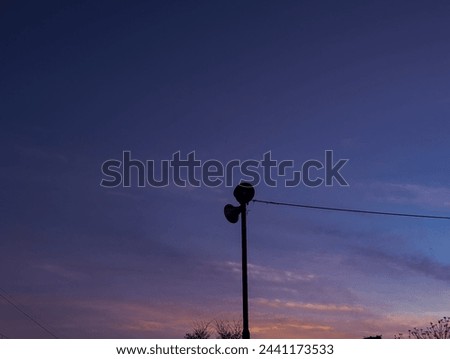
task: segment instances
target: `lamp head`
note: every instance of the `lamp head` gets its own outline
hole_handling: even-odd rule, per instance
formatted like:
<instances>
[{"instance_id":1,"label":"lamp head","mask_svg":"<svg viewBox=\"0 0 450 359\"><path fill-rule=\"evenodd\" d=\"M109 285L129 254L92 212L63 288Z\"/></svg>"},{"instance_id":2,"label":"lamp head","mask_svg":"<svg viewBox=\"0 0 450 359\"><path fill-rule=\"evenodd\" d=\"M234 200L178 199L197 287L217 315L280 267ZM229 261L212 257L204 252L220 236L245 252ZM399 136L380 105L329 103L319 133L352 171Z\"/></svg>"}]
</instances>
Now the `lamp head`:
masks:
<instances>
[{"instance_id":1,"label":"lamp head","mask_svg":"<svg viewBox=\"0 0 450 359\"><path fill-rule=\"evenodd\" d=\"M241 182L235 189L233 193L234 196L238 202L242 205L247 204L253 199L255 192L254 187L249 183L245 182Z\"/></svg>"}]
</instances>

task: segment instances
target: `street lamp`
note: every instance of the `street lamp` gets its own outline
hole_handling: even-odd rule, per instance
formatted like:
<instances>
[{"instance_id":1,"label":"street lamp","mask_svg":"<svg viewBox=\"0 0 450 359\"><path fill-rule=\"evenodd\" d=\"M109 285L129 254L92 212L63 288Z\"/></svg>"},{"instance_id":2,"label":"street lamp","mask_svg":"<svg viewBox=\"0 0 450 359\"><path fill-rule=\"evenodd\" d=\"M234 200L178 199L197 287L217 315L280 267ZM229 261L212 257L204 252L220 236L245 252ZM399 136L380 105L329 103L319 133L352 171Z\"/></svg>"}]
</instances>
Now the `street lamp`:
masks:
<instances>
[{"instance_id":1,"label":"street lamp","mask_svg":"<svg viewBox=\"0 0 450 359\"><path fill-rule=\"evenodd\" d=\"M233 194L237 201L239 202L240 206L234 206L228 203L224 208L224 212L225 216L230 223L237 223L240 213L241 215L241 225L242 247L242 284L243 306L243 328L242 339L250 339L250 335L248 319L248 290L247 267L247 244L246 221L246 206L254 198L255 191L253 187L250 183L242 182L234 189Z\"/></svg>"}]
</instances>

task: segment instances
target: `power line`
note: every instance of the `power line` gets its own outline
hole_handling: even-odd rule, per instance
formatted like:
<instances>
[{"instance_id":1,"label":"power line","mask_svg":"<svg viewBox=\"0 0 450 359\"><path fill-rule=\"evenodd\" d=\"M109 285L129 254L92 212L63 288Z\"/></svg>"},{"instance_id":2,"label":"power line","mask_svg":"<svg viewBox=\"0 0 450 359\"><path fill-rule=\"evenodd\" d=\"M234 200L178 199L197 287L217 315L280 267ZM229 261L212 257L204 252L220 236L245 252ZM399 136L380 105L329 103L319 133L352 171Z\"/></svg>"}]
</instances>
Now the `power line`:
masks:
<instances>
[{"instance_id":1,"label":"power line","mask_svg":"<svg viewBox=\"0 0 450 359\"><path fill-rule=\"evenodd\" d=\"M260 200L252 200L252 202L262 203L266 204L275 205L295 207L299 207L303 208L321 210L332 211L347 212L364 214L379 215L394 216L409 217L427 219L433 219L450 220L450 216L439 216L420 214L405 213L397 212L393 212L375 211L358 209L346 208L330 207L310 205L294 203L281 202Z\"/></svg>"},{"instance_id":2,"label":"power line","mask_svg":"<svg viewBox=\"0 0 450 359\"><path fill-rule=\"evenodd\" d=\"M30 315L28 314L10 299L4 295L5 294L0 293L0 297L4 299L10 304L17 310L30 320L33 322L49 334L56 339L58 339L58 337L43 325L40 323ZM4 289L0 288L1 291L9 295Z\"/></svg>"}]
</instances>

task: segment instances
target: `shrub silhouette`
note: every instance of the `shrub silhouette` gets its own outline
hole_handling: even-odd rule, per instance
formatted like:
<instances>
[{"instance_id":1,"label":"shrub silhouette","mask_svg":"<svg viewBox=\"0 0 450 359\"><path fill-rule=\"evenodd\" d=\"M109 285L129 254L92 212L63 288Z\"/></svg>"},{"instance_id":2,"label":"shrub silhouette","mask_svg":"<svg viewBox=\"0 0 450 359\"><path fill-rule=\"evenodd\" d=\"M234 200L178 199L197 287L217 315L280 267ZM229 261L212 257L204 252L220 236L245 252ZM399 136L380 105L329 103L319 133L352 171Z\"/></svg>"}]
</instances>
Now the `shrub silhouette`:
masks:
<instances>
[{"instance_id":1,"label":"shrub silhouette","mask_svg":"<svg viewBox=\"0 0 450 359\"><path fill-rule=\"evenodd\" d=\"M202 322L195 322L193 328L192 332L185 333L184 339L209 339L215 332L217 339L242 339L242 326L240 322L236 321L231 321L231 322L219 319L221 320L216 319L216 320L208 322L200 321ZM210 327L212 323L213 328Z\"/></svg>"},{"instance_id":2,"label":"shrub silhouette","mask_svg":"<svg viewBox=\"0 0 450 359\"><path fill-rule=\"evenodd\" d=\"M429 327L423 328L413 328L412 330L408 330L408 338L413 339L450 339L450 317L444 317L436 323L431 322ZM400 333L394 336L397 339L403 339L403 333Z\"/></svg>"}]
</instances>

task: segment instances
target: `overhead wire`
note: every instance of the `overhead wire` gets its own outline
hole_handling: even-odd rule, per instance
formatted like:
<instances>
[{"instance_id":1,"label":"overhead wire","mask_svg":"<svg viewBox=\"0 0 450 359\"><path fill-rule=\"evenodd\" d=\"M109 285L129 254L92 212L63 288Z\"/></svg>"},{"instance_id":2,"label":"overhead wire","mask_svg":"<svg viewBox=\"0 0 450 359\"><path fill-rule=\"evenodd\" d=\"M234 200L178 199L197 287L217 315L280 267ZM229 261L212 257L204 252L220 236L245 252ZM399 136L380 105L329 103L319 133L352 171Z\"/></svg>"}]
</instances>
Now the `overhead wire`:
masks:
<instances>
[{"instance_id":1,"label":"overhead wire","mask_svg":"<svg viewBox=\"0 0 450 359\"><path fill-rule=\"evenodd\" d=\"M10 296L4 289L0 288L0 296L2 298L15 308L18 311L23 315L34 323L54 338L57 339L59 338L51 331L38 321L29 314L19 307L19 305L14 302L13 299L8 298L8 296L11 297ZM2 291L4 294L1 293Z\"/></svg>"},{"instance_id":2,"label":"overhead wire","mask_svg":"<svg viewBox=\"0 0 450 359\"><path fill-rule=\"evenodd\" d=\"M428 219L450 220L450 216L441 216L424 214L410 213L397 212L383 211L376 211L370 210L349 208L333 207L312 205L306 204L296 203L282 202L262 200L255 199L251 202L261 203L270 205L274 205L294 207L298 207L302 208L320 210L345 212L375 215L393 216L406 217Z\"/></svg>"}]
</instances>

